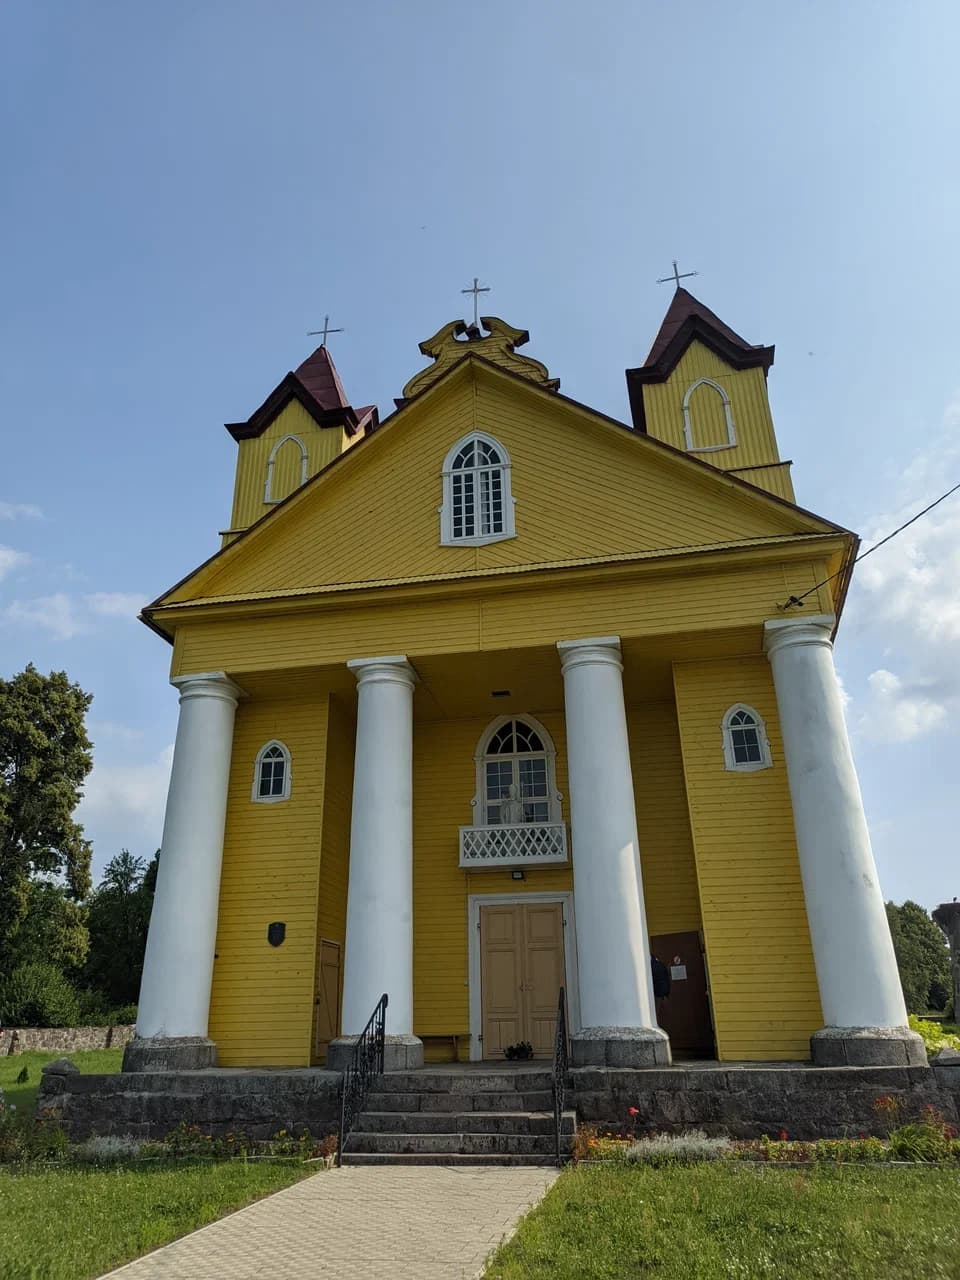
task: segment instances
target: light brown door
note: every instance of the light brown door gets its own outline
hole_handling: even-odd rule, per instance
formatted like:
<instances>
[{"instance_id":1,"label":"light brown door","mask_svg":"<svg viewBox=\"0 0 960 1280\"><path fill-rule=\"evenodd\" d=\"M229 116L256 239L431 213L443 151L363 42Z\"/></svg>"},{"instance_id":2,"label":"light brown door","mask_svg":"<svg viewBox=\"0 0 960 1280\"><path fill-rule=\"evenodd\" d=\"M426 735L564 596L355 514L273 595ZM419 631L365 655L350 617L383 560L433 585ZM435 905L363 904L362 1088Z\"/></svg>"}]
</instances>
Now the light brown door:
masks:
<instances>
[{"instance_id":1,"label":"light brown door","mask_svg":"<svg viewBox=\"0 0 960 1280\"><path fill-rule=\"evenodd\" d=\"M523 1041L531 1042L535 1057L548 1058L552 1056L559 991L564 982L563 908L561 903L509 903L502 906L483 906L480 911L482 1038L483 1058L501 1058L508 1046Z\"/></svg>"},{"instance_id":2,"label":"light brown door","mask_svg":"<svg viewBox=\"0 0 960 1280\"><path fill-rule=\"evenodd\" d=\"M339 1004L341 949L338 943L321 940L318 970L317 994L315 1002L315 1035L314 1056L316 1062L325 1062L329 1042L337 1036L339 1029Z\"/></svg>"},{"instance_id":3,"label":"light brown door","mask_svg":"<svg viewBox=\"0 0 960 1280\"><path fill-rule=\"evenodd\" d=\"M697 1057L712 1058L715 1054L714 1042L707 990L706 972L699 933L694 931L655 936L650 939L651 953L664 963L671 975L670 994L656 1002L658 1023L669 1034L672 1051L688 1058Z\"/></svg>"}]
</instances>

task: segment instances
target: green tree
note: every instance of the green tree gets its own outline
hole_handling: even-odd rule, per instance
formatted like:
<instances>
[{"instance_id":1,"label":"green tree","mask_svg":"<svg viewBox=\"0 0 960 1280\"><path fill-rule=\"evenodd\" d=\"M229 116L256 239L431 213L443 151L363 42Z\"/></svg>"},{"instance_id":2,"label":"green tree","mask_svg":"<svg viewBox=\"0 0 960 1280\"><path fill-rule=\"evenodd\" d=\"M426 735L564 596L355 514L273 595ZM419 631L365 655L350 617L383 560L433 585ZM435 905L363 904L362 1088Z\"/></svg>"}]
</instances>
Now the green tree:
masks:
<instances>
[{"instance_id":1,"label":"green tree","mask_svg":"<svg viewBox=\"0 0 960 1280\"><path fill-rule=\"evenodd\" d=\"M949 1001L952 989L949 954L944 934L926 910L913 901L907 901L901 907L888 901L886 910L908 1013L918 1014L943 1010Z\"/></svg>"},{"instance_id":2,"label":"green tree","mask_svg":"<svg viewBox=\"0 0 960 1280\"><path fill-rule=\"evenodd\" d=\"M158 855L148 864L125 849L104 868L103 878L88 901L88 924L90 935L90 951L84 970L84 979L115 1005L135 1003L138 999L147 931L152 905Z\"/></svg>"},{"instance_id":3,"label":"green tree","mask_svg":"<svg viewBox=\"0 0 960 1280\"><path fill-rule=\"evenodd\" d=\"M30 665L10 680L0 679L0 972L8 972L11 947L29 908L31 880L37 876L62 876L69 899L81 902L90 888L90 845L72 816L80 798L82 784L92 766L91 746L85 727L85 714L93 698L60 671L44 676Z\"/></svg>"},{"instance_id":4,"label":"green tree","mask_svg":"<svg viewBox=\"0 0 960 1280\"><path fill-rule=\"evenodd\" d=\"M9 948L9 969L40 959L68 972L77 970L84 964L89 950L89 938L86 907L70 898L63 886L48 880L31 880L27 888L27 911L11 938Z\"/></svg>"}]
</instances>

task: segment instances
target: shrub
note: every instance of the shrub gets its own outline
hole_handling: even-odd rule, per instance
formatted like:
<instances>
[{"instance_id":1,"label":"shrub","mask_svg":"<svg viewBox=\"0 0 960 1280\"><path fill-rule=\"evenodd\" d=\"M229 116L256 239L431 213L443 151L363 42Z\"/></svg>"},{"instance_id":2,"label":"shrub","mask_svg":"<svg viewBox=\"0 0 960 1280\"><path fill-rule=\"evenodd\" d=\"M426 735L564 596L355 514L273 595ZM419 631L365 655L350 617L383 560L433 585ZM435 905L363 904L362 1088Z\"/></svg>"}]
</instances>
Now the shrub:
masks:
<instances>
[{"instance_id":1,"label":"shrub","mask_svg":"<svg viewBox=\"0 0 960 1280\"><path fill-rule=\"evenodd\" d=\"M960 1050L960 1036L954 1035L947 1032L938 1024L918 1017L911 1013L908 1019L910 1028L920 1035L928 1054L934 1054L943 1049L951 1049Z\"/></svg>"},{"instance_id":2,"label":"shrub","mask_svg":"<svg viewBox=\"0 0 960 1280\"><path fill-rule=\"evenodd\" d=\"M889 1144L890 1158L894 1160L929 1163L947 1159L951 1157L951 1141L941 1126L923 1121L903 1125L890 1135Z\"/></svg>"},{"instance_id":3,"label":"shrub","mask_svg":"<svg viewBox=\"0 0 960 1280\"><path fill-rule=\"evenodd\" d=\"M623 1158L632 1163L642 1163L657 1166L698 1163L722 1159L728 1155L733 1145L727 1137L710 1137L701 1130L689 1130L678 1135L656 1134L632 1142L625 1149Z\"/></svg>"},{"instance_id":4,"label":"shrub","mask_svg":"<svg viewBox=\"0 0 960 1280\"><path fill-rule=\"evenodd\" d=\"M107 1014L106 1020L104 1025L113 1026L126 1026L135 1024L137 1019L138 1007L136 1004L129 1004L115 1008Z\"/></svg>"},{"instance_id":5,"label":"shrub","mask_svg":"<svg viewBox=\"0 0 960 1280\"><path fill-rule=\"evenodd\" d=\"M0 1020L7 1025L33 1027L69 1027L77 1024L80 1014L80 1000L76 991L61 970L54 965L44 962L29 962L14 969L3 985L0 995Z\"/></svg>"},{"instance_id":6,"label":"shrub","mask_svg":"<svg viewBox=\"0 0 960 1280\"><path fill-rule=\"evenodd\" d=\"M83 1163L108 1164L138 1158L144 1144L130 1135L125 1136L95 1136L72 1148L71 1155L77 1161Z\"/></svg>"},{"instance_id":7,"label":"shrub","mask_svg":"<svg viewBox=\"0 0 960 1280\"><path fill-rule=\"evenodd\" d=\"M33 1160L61 1159L68 1147L67 1135L59 1123L53 1118L40 1115L34 1118L20 1115L14 1104L7 1104L0 1091L0 1163L21 1163Z\"/></svg>"}]
</instances>

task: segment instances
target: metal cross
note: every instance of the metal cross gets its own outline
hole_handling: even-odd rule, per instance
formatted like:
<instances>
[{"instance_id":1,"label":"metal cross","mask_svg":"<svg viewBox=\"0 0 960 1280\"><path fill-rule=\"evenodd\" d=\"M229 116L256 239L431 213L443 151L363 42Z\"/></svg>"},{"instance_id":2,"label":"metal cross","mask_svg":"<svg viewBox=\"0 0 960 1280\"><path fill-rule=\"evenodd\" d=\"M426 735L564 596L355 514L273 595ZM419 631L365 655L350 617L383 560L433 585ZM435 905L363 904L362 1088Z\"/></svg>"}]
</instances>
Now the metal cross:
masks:
<instances>
[{"instance_id":1,"label":"metal cross","mask_svg":"<svg viewBox=\"0 0 960 1280\"><path fill-rule=\"evenodd\" d=\"M472 288L462 289L461 294L472 294L474 299L474 326L478 326L478 300L479 294L491 291L489 287L479 287L478 278L474 277Z\"/></svg>"},{"instance_id":2,"label":"metal cross","mask_svg":"<svg viewBox=\"0 0 960 1280\"><path fill-rule=\"evenodd\" d=\"M674 280L676 289L680 287L680 280L686 278L698 275L699 271L693 271L685 273L679 273L677 261L673 259L673 272L670 276L657 280L657 283L665 283Z\"/></svg>"},{"instance_id":3,"label":"metal cross","mask_svg":"<svg viewBox=\"0 0 960 1280\"><path fill-rule=\"evenodd\" d=\"M332 333L341 333L345 331L343 328L331 328L329 325L329 316L324 316L324 325L322 330L318 331L309 331L307 336L322 336L322 345L326 347L328 335Z\"/></svg>"}]
</instances>

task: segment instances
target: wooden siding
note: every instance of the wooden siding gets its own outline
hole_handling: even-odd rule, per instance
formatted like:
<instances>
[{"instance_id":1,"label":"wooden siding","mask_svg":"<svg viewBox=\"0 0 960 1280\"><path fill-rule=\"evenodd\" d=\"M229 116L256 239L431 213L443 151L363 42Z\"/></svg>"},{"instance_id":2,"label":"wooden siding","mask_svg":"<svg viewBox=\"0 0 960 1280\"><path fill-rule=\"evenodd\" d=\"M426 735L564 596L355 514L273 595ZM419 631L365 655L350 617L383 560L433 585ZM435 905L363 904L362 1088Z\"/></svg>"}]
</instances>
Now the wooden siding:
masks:
<instances>
[{"instance_id":1,"label":"wooden siding","mask_svg":"<svg viewBox=\"0 0 960 1280\"><path fill-rule=\"evenodd\" d=\"M178 600L262 590L290 590L334 583L359 582L555 562L589 556L735 543L745 539L823 530L821 523L657 448L649 440L530 387L502 384L501 375L470 367L376 433L367 443L318 478L248 538L237 542L168 598ZM510 454L517 537L480 547L440 546L441 465L452 443L477 428L499 439ZM747 451L735 463L772 462L776 457L755 457ZM311 425L308 448L325 435ZM258 473L260 514L265 454ZM733 459L733 451L707 457Z\"/></svg>"},{"instance_id":2,"label":"wooden siding","mask_svg":"<svg viewBox=\"0 0 960 1280\"><path fill-rule=\"evenodd\" d=\"M701 378L708 378L723 387L730 401L737 443L735 447L701 455L702 460L722 469L778 463L780 459L770 410L766 380L762 368L736 370L698 341L693 341L665 382L644 385L643 392L647 430L649 434L679 449L686 449L682 405L687 389ZM708 389L695 391L693 399L696 428L695 440L698 445L724 443L726 439L726 426L721 427L722 407L719 397Z\"/></svg>"},{"instance_id":3,"label":"wooden siding","mask_svg":"<svg viewBox=\"0 0 960 1280\"><path fill-rule=\"evenodd\" d=\"M719 1056L723 1060L809 1058L809 1036L823 1024L797 855L791 805L770 668L764 657L675 664L674 673L679 727L698 878ZM727 708L738 701L753 706L765 719L774 767L748 774L725 770L720 723Z\"/></svg>"},{"instance_id":4,"label":"wooden siding","mask_svg":"<svg viewBox=\"0 0 960 1280\"><path fill-rule=\"evenodd\" d=\"M317 929L318 965L320 940L338 942L341 947L340 981L342 986L346 915L355 739L356 735L355 722L352 712L337 698L331 697L329 704L328 727L323 790L323 813Z\"/></svg>"},{"instance_id":5,"label":"wooden siding","mask_svg":"<svg viewBox=\"0 0 960 1280\"><path fill-rule=\"evenodd\" d=\"M173 657L173 675L222 668L241 679L244 672L346 663L351 658L404 651L409 656L536 647L580 636L616 634L624 638L749 628L759 652L762 624L790 594L801 594L827 575L824 561L811 560L723 570L720 565L695 575L678 572L605 579L586 573L582 582L554 586L529 580L508 593L491 584L483 596L453 596L400 603L392 601L351 608L301 609L251 618L198 621L183 617Z\"/></svg>"},{"instance_id":6,"label":"wooden siding","mask_svg":"<svg viewBox=\"0 0 960 1280\"><path fill-rule=\"evenodd\" d=\"M229 790L209 1031L217 1046L221 1066L304 1066L310 1062L317 941L318 896L328 713L326 696L309 699L240 702L237 712ZM285 743L291 754L291 797L285 802L263 804L252 801L254 765L259 747L274 737ZM286 922L286 939L278 948L267 943L267 925L274 921Z\"/></svg>"},{"instance_id":7,"label":"wooden siding","mask_svg":"<svg viewBox=\"0 0 960 1280\"><path fill-rule=\"evenodd\" d=\"M230 529L243 530L272 508L264 500L268 458L274 446L288 434L302 441L307 451L307 476L313 476L345 448L345 432L340 428L319 428L311 416L298 401L292 400L260 436L239 441L234 495ZM285 445L278 453L274 476L273 498L284 497L300 484L300 452L294 444Z\"/></svg>"},{"instance_id":8,"label":"wooden siding","mask_svg":"<svg viewBox=\"0 0 960 1280\"><path fill-rule=\"evenodd\" d=\"M643 886L649 935L700 930L701 920L695 861L686 796L676 710L672 701L642 704L628 709L628 728L631 750Z\"/></svg>"},{"instance_id":9,"label":"wooden siding","mask_svg":"<svg viewBox=\"0 0 960 1280\"><path fill-rule=\"evenodd\" d=\"M751 484L763 489L790 502L796 501L791 473L792 462L786 461L766 466L759 466L743 468L729 468L728 472Z\"/></svg>"}]
</instances>

